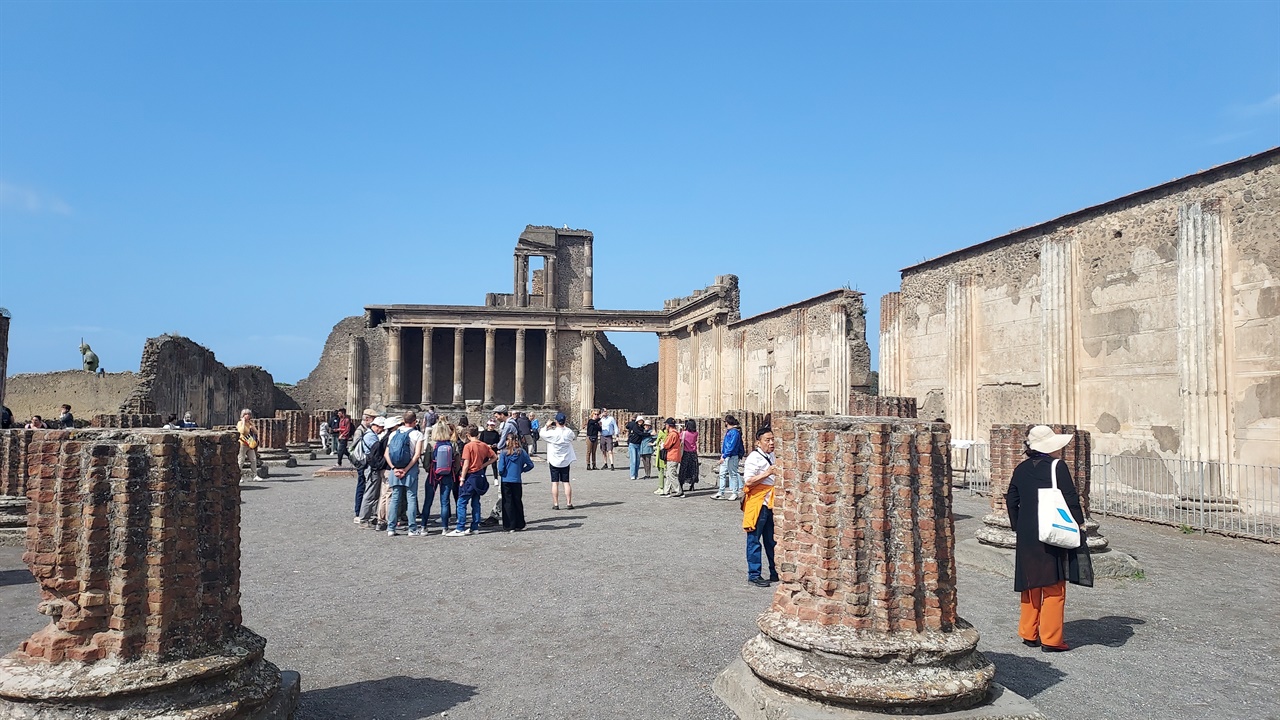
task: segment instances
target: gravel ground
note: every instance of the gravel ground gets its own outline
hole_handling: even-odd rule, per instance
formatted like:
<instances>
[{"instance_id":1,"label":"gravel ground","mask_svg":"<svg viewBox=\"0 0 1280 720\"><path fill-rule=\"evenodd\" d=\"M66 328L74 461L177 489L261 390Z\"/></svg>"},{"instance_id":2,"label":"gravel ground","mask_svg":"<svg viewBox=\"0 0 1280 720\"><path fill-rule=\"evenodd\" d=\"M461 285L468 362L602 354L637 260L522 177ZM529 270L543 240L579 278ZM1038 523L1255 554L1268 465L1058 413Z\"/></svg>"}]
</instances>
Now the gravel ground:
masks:
<instances>
[{"instance_id":1,"label":"gravel ground","mask_svg":"<svg viewBox=\"0 0 1280 720\"><path fill-rule=\"evenodd\" d=\"M492 531L468 538L395 538L355 527L349 517L354 481L310 478L319 461L244 487L242 588L245 623L268 638L268 656L280 666L302 672L301 718L691 718L732 719L709 685L754 632L754 618L769 604L770 592L747 585L737 503L709 502L706 488L679 500L654 497L655 481L628 481L625 471L575 471L575 510L551 510L547 467L539 462L524 490L529 531L514 534ZM1006 578L960 567L960 613L983 632L981 648L998 665L997 679L1055 718L1278 718L1276 606L1280 606L1280 547L1104 518L1102 529L1116 547L1136 556L1147 571L1143 580L1102 581L1096 589L1069 589L1067 639L1077 649L1052 656L1020 645L1015 635L1017 598ZM0 548L0 646L13 647L45 620L34 611L38 593L15 548ZM987 504L960 491L955 503L958 538L971 537Z\"/></svg>"}]
</instances>

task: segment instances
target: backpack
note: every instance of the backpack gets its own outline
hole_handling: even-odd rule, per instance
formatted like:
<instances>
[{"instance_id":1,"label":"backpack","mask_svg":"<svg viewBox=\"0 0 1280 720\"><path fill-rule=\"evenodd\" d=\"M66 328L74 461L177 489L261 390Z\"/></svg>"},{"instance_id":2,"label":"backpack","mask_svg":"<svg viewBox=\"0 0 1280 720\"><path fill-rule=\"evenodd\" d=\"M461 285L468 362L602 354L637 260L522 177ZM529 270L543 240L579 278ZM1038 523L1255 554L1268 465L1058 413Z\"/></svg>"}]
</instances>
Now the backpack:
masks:
<instances>
[{"instance_id":1,"label":"backpack","mask_svg":"<svg viewBox=\"0 0 1280 720\"><path fill-rule=\"evenodd\" d=\"M355 447L349 452L349 456L353 464L359 469L365 468L368 463L368 450L362 437L355 443Z\"/></svg>"},{"instance_id":2,"label":"backpack","mask_svg":"<svg viewBox=\"0 0 1280 720\"><path fill-rule=\"evenodd\" d=\"M386 437L382 436L377 439L373 445L368 449L367 458L367 469L376 472L380 472L386 470L386 460L384 455L386 448Z\"/></svg>"},{"instance_id":3,"label":"backpack","mask_svg":"<svg viewBox=\"0 0 1280 720\"><path fill-rule=\"evenodd\" d=\"M453 475L453 457L454 453L452 444L448 442L442 442L437 445L433 452L434 475L438 477Z\"/></svg>"},{"instance_id":4,"label":"backpack","mask_svg":"<svg viewBox=\"0 0 1280 720\"><path fill-rule=\"evenodd\" d=\"M398 469L408 467L413 458L413 447L410 439L411 431L395 432L389 443L389 458L393 466Z\"/></svg>"}]
</instances>

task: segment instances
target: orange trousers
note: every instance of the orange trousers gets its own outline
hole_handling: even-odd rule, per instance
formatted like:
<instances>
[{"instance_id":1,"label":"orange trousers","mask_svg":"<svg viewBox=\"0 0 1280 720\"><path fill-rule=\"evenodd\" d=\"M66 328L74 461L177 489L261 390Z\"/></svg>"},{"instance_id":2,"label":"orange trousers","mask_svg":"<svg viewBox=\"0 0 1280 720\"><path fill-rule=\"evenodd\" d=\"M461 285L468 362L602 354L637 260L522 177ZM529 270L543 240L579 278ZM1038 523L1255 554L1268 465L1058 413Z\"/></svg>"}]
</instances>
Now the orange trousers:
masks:
<instances>
[{"instance_id":1,"label":"orange trousers","mask_svg":"<svg viewBox=\"0 0 1280 720\"><path fill-rule=\"evenodd\" d=\"M1063 634L1066 582L1061 581L1053 585L1021 591L1019 634L1024 640L1034 641L1038 639L1043 645L1056 646L1064 646Z\"/></svg>"}]
</instances>

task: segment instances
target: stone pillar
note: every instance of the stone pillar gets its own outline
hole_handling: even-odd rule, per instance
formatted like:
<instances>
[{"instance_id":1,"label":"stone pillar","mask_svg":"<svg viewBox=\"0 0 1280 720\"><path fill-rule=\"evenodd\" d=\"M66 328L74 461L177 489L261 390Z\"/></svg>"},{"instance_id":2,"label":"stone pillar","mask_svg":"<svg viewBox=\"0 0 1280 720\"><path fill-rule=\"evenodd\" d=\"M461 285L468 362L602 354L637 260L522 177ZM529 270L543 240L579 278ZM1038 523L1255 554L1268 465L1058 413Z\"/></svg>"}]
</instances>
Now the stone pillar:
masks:
<instances>
[{"instance_id":1,"label":"stone pillar","mask_svg":"<svg viewBox=\"0 0 1280 720\"><path fill-rule=\"evenodd\" d=\"M496 388L495 384L496 328L485 328L485 362L484 379L483 402L487 405L494 405Z\"/></svg>"},{"instance_id":2,"label":"stone pillar","mask_svg":"<svg viewBox=\"0 0 1280 720\"><path fill-rule=\"evenodd\" d=\"M365 345L363 339L354 335L349 338L346 404L347 409L361 408L363 396L362 390L363 384L362 380L366 363Z\"/></svg>"},{"instance_id":3,"label":"stone pillar","mask_svg":"<svg viewBox=\"0 0 1280 720\"><path fill-rule=\"evenodd\" d=\"M463 393L463 386L464 376L463 372L464 354L464 328L459 327L454 329L454 356L453 379L453 404L460 407L465 405L465 399Z\"/></svg>"},{"instance_id":4,"label":"stone pillar","mask_svg":"<svg viewBox=\"0 0 1280 720\"><path fill-rule=\"evenodd\" d=\"M593 239L589 238L584 246L583 284L583 307L589 309L593 309Z\"/></svg>"},{"instance_id":5,"label":"stone pillar","mask_svg":"<svg viewBox=\"0 0 1280 720\"><path fill-rule=\"evenodd\" d=\"M398 405L403 401L401 393L401 327L394 325L387 325L387 370L386 389L388 411L392 405ZM359 412L358 409L348 408L349 411Z\"/></svg>"},{"instance_id":6,"label":"stone pillar","mask_svg":"<svg viewBox=\"0 0 1280 720\"><path fill-rule=\"evenodd\" d=\"M40 611L52 620L0 661L0 716L102 719L126 717L258 718L290 716L297 701L298 675L281 672L263 657L266 641L240 624L240 476L236 466L237 444L233 433L186 431L75 430L34 432L28 457L30 507L24 559L41 588Z\"/></svg>"},{"instance_id":7,"label":"stone pillar","mask_svg":"<svg viewBox=\"0 0 1280 720\"><path fill-rule=\"evenodd\" d=\"M1044 394L1044 421L1076 423L1076 407L1075 402L1077 387L1075 357L1075 340L1076 332L1074 282L1074 244L1070 241L1044 241L1041 247L1041 303L1043 352L1042 357L1042 370Z\"/></svg>"},{"instance_id":8,"label":"stone pillar","mask_svg":"<svg viewBox=\"0 0 1280 720\"><path fill-rule=\"evenodd\" d=\"M595 384L595 331L583 331L581 349L581 373L579 393L580 398L579 409L585 413L583 417L587 417L594 406Z\"/></svg>"},{"instance_id":9,"label":"stone pillar","mask_svg":"<svg viewBox=\"0 0 1280 720\"><path fill-rule=\"evenodd\" d=\"M558 407L558 367L556 347L556 330L552 328L546 330L545 357L545 385L544 404L549 406Z\"/></svg>"},{"instance_id":10,"label":"stone pillar","mask_svg":"<svg viewBox=\"0 0 1280 720\"><path fill-rule=\"evenodd\" d=\"M519 254L514 254L514 290L513 294L516 307L523 307L527 306L527 283L524 272L526 265L523 257Z\"/></svg>"},{"instance_id":11,"label":"stone pillar","mask_svg":"<svg viewBox=\"0 0 1280 720\"><path fill-rule=\"evenodd\" d=\"M1013 577L1016 537L1010 525L1005 498L1013 472L1026 457L1025 437L1034 424L1002 424L991 427L990 444L991 459L990 480L991 512L984 517L974 539L962 541L958 549L958 558L964 564ZM1063 460L1072 476L1085 516L1084 531L1095 577L1131 577L1142 569L1133 557L1110 548L1109 542L1100 532L1099 523L1092 517L1090 503L1092 460L1090 434L1073 425L1051 424L1050 428L1057 434L1073 434L1075 438L1063 448Z\"/></svg>"},{"instance_id":12,"label":"stone pillar","mask_svg":"<svg viewBox=\"0 0 1280 720\"><path fill-rule=\"evenodd\" d=\"M946 404L946 418L952 427L952 432L958 439L973 440L977 438L976 415L976 363L974 355L973 282L971 277L955 278L947 286L945 305L945 319L947 339L947 355L945 400Z\"/></svg>"},{"instance_id":13,"label":"stone pillar","mask_svg":"<svg viewBox=\"0 0 1280 720\"><path fill-rule=\"evenodd\" d=\"M1217 200L1190 204L1179 208L1177 281L1178 365L1182 403L1182 455L1195 460L1228 462L1231 458L1231 431L1226 353L1229 324L1224 296L1224 234ZM1222 498L1224 488L1220 477L1205 486L1205 491L1213 498ZM1201 498L1201 485L1198 478L1193 487L1179 488L1183 496Z\"/></svg>"},{"instance_id":14,"label":"stone pillar","mask_svg":"<svg viewBox=\"0 0 1280 720\"><path fill-rule=\"evenodd\" d=\"M27 484L27 452L33 431L16 429L0 432L0 546L20 546L25 541L28 500L26 496Z\"/></svg>"},{"instance_id":15,"label":"stone pillar","mask_svg":"<svg viewBox=\"0 0 1280 720\"><path fill-rule=\"evenodd\" d=\"M545 255L544 276L544 297L547 308L556 308L555 292L557 279L556 276L556 260L554 255Z\"/></svg>"},{"instance_id":16,"label":"stone pillar","mask_svg":"<svg viewBox=\"0 0 1280 720\"><path fill-rule=\"evenodd\" d=\"M797 717L785 711L805 706L814 718L839 708L868 709L897 714L964 710L986 701L996 668L977 649L979 632L958 616L949 466L949 434L947 424L898 419L801 415L775 419L778 476L775 503L778 571L781 577L770 608L757 621L761 633L744 645L740 659L716 679L713 688L741 718ZM1026 717L1039 716L1023 700Z\"/></svg>"},{"instance_id":17,"label":"stone pillar","mask_svg":"<svg viewBox=\"0 0 1280 720\"><path fill-rule=\"evenodd\" d=\"M838 306L832 309L830 332L831 349L828 402L827 414L837 415L850 414L850 356L848 336L849 317L845 306Z\"/></svg>"},{"instance_id":18,"label":"stone pillar","mask_svg":"<svg viewBox=\"0 0 1280 720\"><path fill-rule=\"evenodd\" d=\"M514 404L521 405L526 403L525 376L525 350L526 328L518 328L516 332L515 357L515 377Z\"/></svg>"},{"instance_id":19,"label":"stone pillar","mask_svg":"<svg viewBox=\"0 0 1280 720\"><path fill-rule=\"evenodd\" d=\"M888 395L901 396L904 392L904 379L902 371L900 301L900 292L890 292L881 298L879 373L879 392Z\"/></svg>"},{"instance_id":20,"label":"stone pillar","mask_svg":"<svg viewBox=\"0 0 1280 720\"><path fill-rule=\"evenodd\" d=\"M420 402L424 407L433 403L433 386L434 378L432 362L432 343L434 328L427 326L422 329L423 333L422 351L423 357L421 379L421 393Z\"/></svg>"},{"instance_id":21,"label":"stone pillar","mask_svg":"<svg viewBox=\"0 0 1280 720\"><path fill-rule=\"evenodd\" d=\"M0 405L4 404L6 386L7 370L8 338L11 316L6 309L0 307Z\"/></svg>"}]
</instances>

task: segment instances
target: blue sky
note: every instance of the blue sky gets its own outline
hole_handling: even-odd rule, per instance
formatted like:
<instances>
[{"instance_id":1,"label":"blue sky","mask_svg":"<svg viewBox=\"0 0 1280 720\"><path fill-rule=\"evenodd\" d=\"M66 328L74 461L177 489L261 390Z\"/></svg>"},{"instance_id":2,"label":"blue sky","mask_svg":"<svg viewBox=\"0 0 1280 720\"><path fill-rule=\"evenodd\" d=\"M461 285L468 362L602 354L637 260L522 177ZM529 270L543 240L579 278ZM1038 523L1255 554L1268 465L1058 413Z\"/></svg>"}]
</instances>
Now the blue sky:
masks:
<instances>
[{"instance_id":1,"label":"blue sky","mask_svg":"<svg viewBox=\"0 0 1280 720\"><path fill-rule=\"evenodd\" d=\"M108 370L136 370L144 338L171 331L191 336L228 364L261 364L285 382L308 374L332 325L366 305L398 302L480 304L486 291L510 291L511 246L526 223L589 228L596 236L596 305L603 308L656 308L729 272L740 275L744 316L847 285L866 293L873 354L880 296L897 288L900 267L1280 144L1280 3L375 3L24 3L0 2L0 304L13 312L9 373L77 368L81 336L92 344ZM656 337L612 335L635 365L656 358Z\"/></svg>"}]
</instances>

